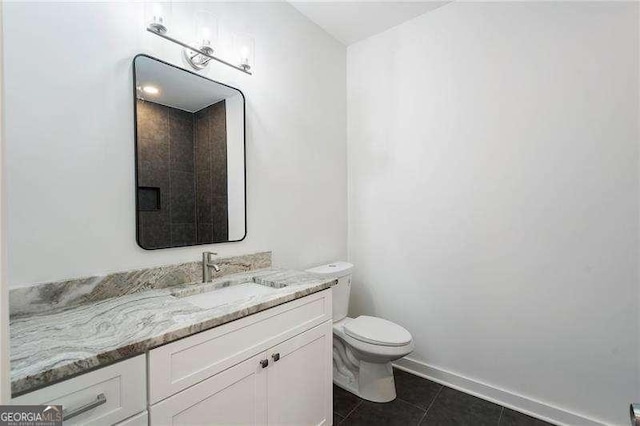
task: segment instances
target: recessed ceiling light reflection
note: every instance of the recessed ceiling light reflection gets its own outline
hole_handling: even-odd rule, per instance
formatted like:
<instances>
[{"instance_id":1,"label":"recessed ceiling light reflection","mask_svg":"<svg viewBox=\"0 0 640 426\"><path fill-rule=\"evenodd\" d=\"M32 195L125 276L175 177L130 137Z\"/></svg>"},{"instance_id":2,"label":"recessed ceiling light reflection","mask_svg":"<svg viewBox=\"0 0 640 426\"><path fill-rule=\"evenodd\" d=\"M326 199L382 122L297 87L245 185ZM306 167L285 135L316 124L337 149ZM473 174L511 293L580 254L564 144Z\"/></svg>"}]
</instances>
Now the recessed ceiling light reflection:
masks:
<instances>
[{"instance_id":1,"label":"recessed ceiling light reflection","mask_svg":"<svg viewBox=\"0 0 640 426\"><path fill-rule=\"evenodd\" d=\"M147 94L152 95L157 95L161 92L160 91L157 87L148 85L142 87L142 91Z\"/></svg>"}]
</instances>

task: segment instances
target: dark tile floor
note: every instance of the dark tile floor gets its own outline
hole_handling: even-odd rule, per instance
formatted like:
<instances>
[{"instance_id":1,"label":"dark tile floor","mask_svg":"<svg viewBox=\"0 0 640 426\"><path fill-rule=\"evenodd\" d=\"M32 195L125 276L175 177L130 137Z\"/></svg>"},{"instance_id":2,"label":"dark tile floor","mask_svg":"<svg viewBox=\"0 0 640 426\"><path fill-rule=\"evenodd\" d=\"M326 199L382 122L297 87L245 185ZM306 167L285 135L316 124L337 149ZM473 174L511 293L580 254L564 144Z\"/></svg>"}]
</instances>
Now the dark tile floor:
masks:
<instances>
[{"instance_id":1,"label":"dark tile floor","mask_svg":"<svg viewBox=\"0 0 640 426\"><path fill-rule=\"evenodd\" d=\"M334 385L334 415L333 422L335 426L384 425L410 426L408 425L433 426L549 426L550 424L509 409L394 368L397 397L395 401L385 404L373 403L362 399Z\"/></svg>"}]
</instances>

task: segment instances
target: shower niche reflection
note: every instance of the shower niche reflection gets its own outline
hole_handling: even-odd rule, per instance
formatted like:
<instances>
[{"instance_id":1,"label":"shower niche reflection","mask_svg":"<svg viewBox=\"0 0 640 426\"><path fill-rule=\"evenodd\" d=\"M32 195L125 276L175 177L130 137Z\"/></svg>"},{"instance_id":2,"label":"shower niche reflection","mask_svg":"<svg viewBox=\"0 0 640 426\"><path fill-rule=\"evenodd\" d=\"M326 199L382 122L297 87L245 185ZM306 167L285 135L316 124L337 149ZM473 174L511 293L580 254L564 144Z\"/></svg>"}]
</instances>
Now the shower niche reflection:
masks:
<instances>
[{"instance_id":1,"label":"shower niche reflection","mask_svg":"<svg viewBox=\"0 0 640 426\"><path fill-rule=\"evenodd\" d=\"M145 249L155 249L237 241L242 240L246 234L245 161L245 137L244 96L239 90L169 64L146 55L138 55L134 60L134 86L136 145L136 231L138 244Z\"/></svg>"}]
</instances>

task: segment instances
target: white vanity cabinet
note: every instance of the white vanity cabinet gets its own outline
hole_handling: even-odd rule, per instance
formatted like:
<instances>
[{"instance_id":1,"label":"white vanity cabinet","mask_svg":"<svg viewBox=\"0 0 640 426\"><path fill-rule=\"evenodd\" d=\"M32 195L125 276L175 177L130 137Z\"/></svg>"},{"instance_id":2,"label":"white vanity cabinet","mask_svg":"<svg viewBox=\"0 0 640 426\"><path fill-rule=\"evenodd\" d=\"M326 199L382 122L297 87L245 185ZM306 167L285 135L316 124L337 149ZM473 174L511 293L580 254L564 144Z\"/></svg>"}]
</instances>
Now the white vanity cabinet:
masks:
<instances>
[{"instance_id":1,"label":"white vanity cabinet","mask_svg":"<svg viewBox=\"0 0 640 426\"><path fill-rule=\"evenodd\" d=\"M316 327L280 344L268 352L270 364L268 368L267 381L267 389L268 425L330 425L332 420L332 320ZM270 362L275 359L279 361Z\"/></svg>"},{"instance_id":2,"label":"white vanity cabinet","mask_svg":"<svg viewBox=\"0 0 640 426\"><path fill-rule=\"evenodd\" d=\"M113 364L12 399L10 403L21 405L62 405L65 413L64 425L110 425L123 422L133 416L138 416L147 408L146 387L146 356L142 354L130 359ZM123 423L132 426L136 426L141 423Z\"/></svg>"},{"instance_id":3,"label":"white vanity cabinet","mask_svg":"<svg viewBox=\"0 0 640 426\"><path fill-rule=\"evenodd\" d=\"M151 425L329 425L332 414L332 385L330 352L331 348L331 323L324 323L293 338L221 372L151 407Z\"/></svg>"},{"instance_id":4,"label":"white vanity cabinet","mask_svg":"<svg viewBox=\"0 0 640 426\"><path fill-rule=\"evenodd\" d=\"M330 425L332 420L332 336L331 291L323 291L152 350L149 354L150 402L150 425Z\"/></svg>"},{"instance_id":5,"label":"white vanity cabinet","mask_svg":"<svg viewBox=\"0 0 640 426\"><path fill-rule=\"evenodd\" d=\"M132 426L199 425L330 425L332 420L332 294L329 289L264 310L153 349L147 353L81 375L13 399L14 404L62 404L67 414L74 413L65 425L79 424Z\"/></svg>"},{"instance_id":6,"label":"white vanity cabinet","mask_svg":"<svg viewBox=\"0 0 640 426\"><path fill-rule=\"evenodd\" d=\"M148 426L149 422L148 416L148 412L146 411L141 413L121 422L118 423L114 426Z\"/></svg>"}]
</instances>

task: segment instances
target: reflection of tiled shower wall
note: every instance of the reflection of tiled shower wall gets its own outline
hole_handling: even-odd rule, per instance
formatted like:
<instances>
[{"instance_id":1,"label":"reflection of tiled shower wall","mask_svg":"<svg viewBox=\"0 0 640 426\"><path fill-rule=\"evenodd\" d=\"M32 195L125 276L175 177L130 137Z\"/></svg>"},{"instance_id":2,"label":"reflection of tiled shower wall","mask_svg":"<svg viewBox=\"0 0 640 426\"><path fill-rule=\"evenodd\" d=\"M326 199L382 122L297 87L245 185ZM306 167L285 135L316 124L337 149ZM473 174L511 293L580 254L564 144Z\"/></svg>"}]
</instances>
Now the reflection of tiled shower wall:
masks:
<instances>
[{"instance_id":1,"label":"reflection of tiled shower wall","mask_svg":"<svg viewBox=\"0 0 640 426\"><path fill-rule=\"evenodd\" d=\"M197 235L198 243L228 241L228 216L227 179L226 102L222 101L201 110L195 114L195 151L196 189Z\"/></svg>"},{"instance_id":2,"label":"reflection of tiled shower wall","mask_svg":"<svg viewBox=\"0 0 640 426\"><path fill-rule=\"evenodd\" d=\"M226 191L227 186L226 165L226 121L224 100L195 114L149 102L138 100L138 187L160 188L160 210L139 211L139 242L146 248L154 248L190 245L200 243L223 241L228 239L228 221ZM205 180L207 171L210 180ZM206 210L204 206L208 206L210 214ZM224 201L219 200L224 194Z\"/></svg>"}]
</instances>

